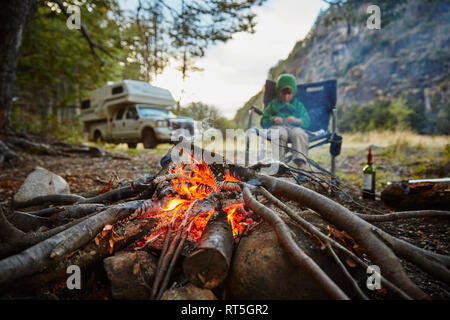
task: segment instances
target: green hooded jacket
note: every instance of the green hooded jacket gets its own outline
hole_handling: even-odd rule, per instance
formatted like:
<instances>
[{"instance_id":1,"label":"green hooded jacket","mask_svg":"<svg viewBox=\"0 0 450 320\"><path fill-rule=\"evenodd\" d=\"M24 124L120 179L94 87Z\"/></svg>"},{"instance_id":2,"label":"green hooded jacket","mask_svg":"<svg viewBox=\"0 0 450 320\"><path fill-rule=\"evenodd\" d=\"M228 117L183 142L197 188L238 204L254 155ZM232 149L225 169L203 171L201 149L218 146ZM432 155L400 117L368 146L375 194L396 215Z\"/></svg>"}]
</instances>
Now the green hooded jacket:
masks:
<instances>
[{"instance_id":1,"label":"green hooded jacket","mask_svg":"<svg viewBox=\"0 0 450 320\"><path fill-rule=\"evenodd\" d=\"M296 98L297 90L296 78L290 74L283 74L278 77L275 89L277 97L270 101L270 103L266 106L261 119L261 127L266 129L273 125L273 117L281 117L284 124L286 117L292 116L298 119L301 119L302 123L301 127L307 129L310 125L310 118L305 106ZM279 93L285 88L290 88L294 94L294 98L288 103L283 102L278 99Z\"/></svg>"}]
</instances>

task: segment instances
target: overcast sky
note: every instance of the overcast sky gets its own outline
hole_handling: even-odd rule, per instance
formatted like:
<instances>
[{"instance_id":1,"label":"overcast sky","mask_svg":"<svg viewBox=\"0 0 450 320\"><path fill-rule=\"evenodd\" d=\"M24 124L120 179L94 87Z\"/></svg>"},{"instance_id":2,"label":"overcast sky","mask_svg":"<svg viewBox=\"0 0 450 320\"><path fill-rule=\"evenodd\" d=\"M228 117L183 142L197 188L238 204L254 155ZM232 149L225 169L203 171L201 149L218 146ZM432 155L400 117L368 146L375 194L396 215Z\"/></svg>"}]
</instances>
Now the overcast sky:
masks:
<instances>
[{"instance_id":1,"label":"overcast sky","mask_svg":"<svg viewBox=\"0 0 450 320\"><path fill-rule=\"evenodd\" d=\"M255 8L257 25L255 34L240 33L234 35L233 39L225 43L212 46L206 52L206 56L198 60L197 66L205 70L191 74L184 84L184 93L182 99L182 106L194 100L217 106L227 118L233 118L236 112L247 100L261 89L265 81L269 69L281 59L286 58L297 41L305 37L312 26L321 8L328 7L322 0L268 0L263 6ZM180 73L174 69L177 64L173 64L151 84L169 89L177 101L181 93L183 86ZM121 0L126 7L131 7L136 0Z\"/></svg>"}]
</instances>

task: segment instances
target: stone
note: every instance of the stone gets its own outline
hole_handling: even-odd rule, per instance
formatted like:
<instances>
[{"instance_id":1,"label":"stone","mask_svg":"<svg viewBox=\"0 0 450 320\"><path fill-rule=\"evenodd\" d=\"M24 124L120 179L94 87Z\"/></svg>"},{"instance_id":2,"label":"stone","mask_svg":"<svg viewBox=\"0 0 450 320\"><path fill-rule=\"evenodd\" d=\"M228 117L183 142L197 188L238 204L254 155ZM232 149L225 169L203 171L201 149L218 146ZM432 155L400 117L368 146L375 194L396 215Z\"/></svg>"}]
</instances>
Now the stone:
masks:
<instances>
[{"instance_id":1,"label":"stone","mask_svg":"<svg viewBox=\"0 0 450 320\"><path fill-rule=\"evenodd\" d=\"M21 186L18 191L14 196L14 201L19 202L23 202L34 198L39 196L43 196L53 194L70 194L70 189L68 183L60 176L53 173L42 167L36 166L34 170L29 174Z\"/></svg>"},{"instance_id":2,"label":"stone","mask_svg":"<svg viewBox=\"0 0 450 320\"><path fill-rule=\"evenodd\" d=\"M207 289L199 288L188 282L185 286L172 288L165 291L160 300L217 300L217 298L211 290Z\"/></svg>"},{"instance_id":3,"label":"stone","mask_svg":"<svg viewBox=\"0 0 450 320\"><path fill-rule=\"evenodd\" d=\"M268 224L264 223L251 234L241 239L239 246L235 251L226 286L226 299L241 300L321 300L328 299L327 295L317 284L308 273L301 268L293 264L290 258L281 246L275 233ZM295 236L295 240L307 255L311 257L328 275L339 286L350 296L355 296L336 263L326 251L321 249L315 240L311 239L297 227L289 225Z\"/></svg>"}]
</instances>

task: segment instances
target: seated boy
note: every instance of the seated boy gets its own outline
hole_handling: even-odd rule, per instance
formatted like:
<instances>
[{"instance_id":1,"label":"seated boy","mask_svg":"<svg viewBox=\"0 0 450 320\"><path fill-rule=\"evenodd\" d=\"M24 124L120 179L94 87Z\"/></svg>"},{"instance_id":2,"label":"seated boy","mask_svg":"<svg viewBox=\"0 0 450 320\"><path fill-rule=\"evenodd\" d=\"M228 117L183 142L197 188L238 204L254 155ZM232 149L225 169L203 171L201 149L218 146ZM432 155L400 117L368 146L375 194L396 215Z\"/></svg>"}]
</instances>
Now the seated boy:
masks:
<instances>
[{"instance_id":1,"label":"seated boy","mask_svg":"<svg viewBox=\"0 0 450 320\"><path fill-rule=\"evenodd\" d=\"M262 128L278 129L280 141L279 154L281 163L285 161L286 148L288 139L292 142L294 149L300 152L293 152L293 160L299 169L306 167L306 161L305 157L308 153L309 138L307 134L302 128L308 128L310 124L310 118L305 106L296 98L297 88L296 78L291 74L283 74L278 77L275 88L276 96L265 108L261 121Z\"/></svg>"}]
</instances>

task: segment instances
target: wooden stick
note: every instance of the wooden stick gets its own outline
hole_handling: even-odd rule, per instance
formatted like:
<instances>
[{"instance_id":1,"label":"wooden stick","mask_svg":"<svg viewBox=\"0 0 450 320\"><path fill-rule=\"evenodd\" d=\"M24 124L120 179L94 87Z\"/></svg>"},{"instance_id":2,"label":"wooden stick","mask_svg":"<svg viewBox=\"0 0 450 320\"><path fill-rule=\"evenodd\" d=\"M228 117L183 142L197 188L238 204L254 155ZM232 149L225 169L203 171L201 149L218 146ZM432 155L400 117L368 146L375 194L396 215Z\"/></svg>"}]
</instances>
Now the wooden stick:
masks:
<instances>
[{"instance_id":1,"label":"wooden stick","mask_svg":"<svg viewBox=\"0 0 450 320\"><path fill-rule=\"evenodd\" d=\"M355 290L355 291L361 299L365 300L369 300L369 299L364 293L359 286L358 283L352 276L348 271L333 249L329 243L326 244L328 250L338 265L341 270L349 281L352 286Z\"/></svg>"},{"instance_id":2,"label":"wooden stick","mask_svg":"<svg viewBox=\"0 0 450 320\"><path fill-rule=\"evenodd\" d=\"M194 221L192 220L190 224L185 231L181 241L179 242L174 254L171 260L170 264L166 273L158 294L156 298L158 300L160 300L163 294L167 287L170 278L174 267L181 252L186 240L188 237Z\"/></svg>"},{"instance_id":3,"label":"wooden stick","mask_svg":"<svg viewBox=\"0 0 450 320\"><path fill-rule=\"evenodd\" d=\"M356 213L357 216L367 221L374 222L378 222L393 221L403 219L415 218L432 217L445 218L450 219L450 211L428 210L420 210L418 211L409 211L397 212L389 214L373 215Z\"/></svg>"},{"instance_id":4,"label":"wooden stick","mask_svg":"<svg viewBox=\"0 0 450 320\"><path fill-rule=\"evenodd\" d=\"M155 279L152 287L151 298L152 299L156 299L159 287L160 284L163 279L164 272L167 270L168 265L170 262L173 256L175 249L180 241L182 229L180 228L175 236L172 240L165 254L160 256L160 267L157 274L155 275Z\"/></svg>"},{"instance_id":5,"label":"wooden stick","mask_svg":"<svg viewBox=\"0 0 450 320\"><path fill-rule=\"evenodd\" d=\"M90 240L108 224L113 224L120 219L129 215L142 206L147 204L143 201L133 201L117 205L90 217L66 230L63 231L27 249L20 253L2 260L0 260L0 285L6 282L38 272L49 266L52 262L51 253L55 257L63 257L66 253L70 253L86 243Z\"/></svg>"}]
</instances>

